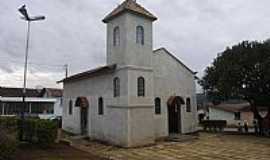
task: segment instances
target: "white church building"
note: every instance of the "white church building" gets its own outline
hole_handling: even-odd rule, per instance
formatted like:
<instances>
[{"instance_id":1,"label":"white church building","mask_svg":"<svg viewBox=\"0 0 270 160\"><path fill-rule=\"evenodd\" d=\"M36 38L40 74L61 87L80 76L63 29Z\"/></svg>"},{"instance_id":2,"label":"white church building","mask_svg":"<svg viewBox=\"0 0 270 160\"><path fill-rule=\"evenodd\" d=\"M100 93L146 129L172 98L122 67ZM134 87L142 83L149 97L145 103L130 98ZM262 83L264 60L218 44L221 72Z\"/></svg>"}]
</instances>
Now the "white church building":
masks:
<instances>
[{"instance_id":1,"label":"white church building","mask_svg":"<svg viewBox=\"0 0 270 160\"><path fill-rule=\"evenodd\" d=\"M62 80L64 88L63 129L69 132L89 136L90 138L108 142L112 144L124 147L134 147L154 143L157 138L166 137L172 134L185 134L195 132L197 124L197 113L195 88L195 73L185 65L171 53L164 48L153 50L153 22L158 19L134 0L126 0L102 20L107 26L107 65L98 68L74 75Z\"/></svg>"}]
</instances>

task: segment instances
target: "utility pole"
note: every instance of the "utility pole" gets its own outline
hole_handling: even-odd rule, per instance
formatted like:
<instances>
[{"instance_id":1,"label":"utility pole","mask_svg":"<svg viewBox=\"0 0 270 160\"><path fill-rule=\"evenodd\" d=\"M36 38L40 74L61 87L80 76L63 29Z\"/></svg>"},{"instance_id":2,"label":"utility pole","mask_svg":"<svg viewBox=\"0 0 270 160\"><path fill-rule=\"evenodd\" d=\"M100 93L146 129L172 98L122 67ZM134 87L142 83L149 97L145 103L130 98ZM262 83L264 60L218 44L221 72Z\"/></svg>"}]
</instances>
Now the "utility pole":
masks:
<instances>
[{"instance_id":1,"label":"utility pole","mask_svg":"<svg viewBox=\"0 0 270 160\"><path fill-rule=\"evenodd\" d=\"M66 64L64 65L65 71L65 78L69 77L68 76L68 64Z\"/></svg>"}]
</instances>

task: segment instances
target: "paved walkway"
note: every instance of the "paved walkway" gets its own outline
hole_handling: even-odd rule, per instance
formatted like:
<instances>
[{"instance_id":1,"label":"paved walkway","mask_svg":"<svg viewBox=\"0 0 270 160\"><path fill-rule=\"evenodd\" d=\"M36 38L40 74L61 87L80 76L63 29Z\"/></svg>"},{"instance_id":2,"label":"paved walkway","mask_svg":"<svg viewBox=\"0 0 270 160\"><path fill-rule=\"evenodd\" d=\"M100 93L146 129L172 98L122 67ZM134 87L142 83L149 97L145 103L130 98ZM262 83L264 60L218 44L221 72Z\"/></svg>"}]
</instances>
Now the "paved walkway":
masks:
<instances>
[{"instance_id":1,"label":"paved walkway","mask_svg":"<svg viewBox=\"0 0 270 160\"><path fill-rule=\"evenodd\" d=\"M178 159L187 160L270 160L270 138L264 138L252 136L228 135L220 135L216 134L200 133L199 139L186 142L160 142L153 146L140 148L126 149L109 146L94 142L81 141L77 143L74 143L74 147L78 148L85 151L104 157L116 160L174 160Z\"/></svg>"}]
</instances>

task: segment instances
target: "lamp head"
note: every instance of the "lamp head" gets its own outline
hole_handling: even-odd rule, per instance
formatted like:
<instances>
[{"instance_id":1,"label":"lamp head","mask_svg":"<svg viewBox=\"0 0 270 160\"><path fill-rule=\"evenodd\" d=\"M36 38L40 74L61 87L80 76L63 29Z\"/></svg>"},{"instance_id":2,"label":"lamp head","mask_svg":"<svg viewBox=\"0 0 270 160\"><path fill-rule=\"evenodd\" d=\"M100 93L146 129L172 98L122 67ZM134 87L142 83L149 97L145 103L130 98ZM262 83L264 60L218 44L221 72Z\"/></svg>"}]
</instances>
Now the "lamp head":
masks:
<instances>
[{"instance_id":1,"label":"lamp head","mask_svg":"<svg viewBox=\"0 0 270 160\"><path fill-rule=\"evenodd\" d=\"M30 20L29 16L27 12L26 5L21 6L18 10L25 18L26 20Z\"/></svg>"}]
</instances>

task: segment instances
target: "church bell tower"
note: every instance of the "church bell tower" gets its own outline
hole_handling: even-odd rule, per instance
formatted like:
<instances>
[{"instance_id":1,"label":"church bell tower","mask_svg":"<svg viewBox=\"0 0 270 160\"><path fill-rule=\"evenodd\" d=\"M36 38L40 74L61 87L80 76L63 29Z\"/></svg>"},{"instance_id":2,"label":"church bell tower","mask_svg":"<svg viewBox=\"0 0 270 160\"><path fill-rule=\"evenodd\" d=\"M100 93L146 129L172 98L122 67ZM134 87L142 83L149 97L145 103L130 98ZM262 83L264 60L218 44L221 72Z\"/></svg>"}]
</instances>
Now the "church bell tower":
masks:
<instances>
[{"instance_id":1,"label":"church bell tower","mask_svg":"<svg viewBox=\"0 0 270 160\"><path fill-rule=\"evenodd\" d=\"M118 80L120 88L120 94L117 96L112 98L113 108L111 112L116 112L119 116L117 117L119 122L125 126L122 129L118 138L122 141L123 145L128 147L153 143L155 138L154 131L154 119L153 115L154 103L153 99L154 93L153 84L153 70L152 66L153 48L152 30L153 22L158 19L134 0L125 0L125 1L104 18L103 22L107 24L107 64L117 64L117 68L112 78Z\"/></svg>"},{"instance_id":2,"label":"church bell tower","mask_svg":"<svg viewBox=\"0 0 270 160\"><path fill-rule=\"evenodd\" d=\"M103 22L107 24L107 64L117 64L123 66L135 66L152 67L152 59L153 41L152 24L157 18L152 14L136 2L136 0L126 0L120 5L116 8L103 19Z\"/></svg>"}]
</instances>

